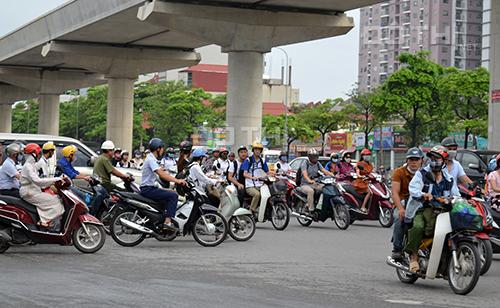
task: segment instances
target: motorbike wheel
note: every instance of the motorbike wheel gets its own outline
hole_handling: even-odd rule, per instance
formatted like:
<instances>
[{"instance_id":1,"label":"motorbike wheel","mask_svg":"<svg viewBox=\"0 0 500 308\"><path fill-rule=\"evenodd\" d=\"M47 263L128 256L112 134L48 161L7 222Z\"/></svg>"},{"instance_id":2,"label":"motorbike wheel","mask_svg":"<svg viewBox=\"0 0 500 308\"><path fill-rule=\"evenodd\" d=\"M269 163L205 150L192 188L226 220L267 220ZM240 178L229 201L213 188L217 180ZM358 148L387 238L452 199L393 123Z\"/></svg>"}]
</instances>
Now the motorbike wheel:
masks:
<instances>
[{"instance_id":1,"label":"motorbike wheel","mask_svg":"<svg viewBox=\"0 0 500 308\"><path fill-rule=\"evenodd\" d=\"M451 256L448 265L448 281L451 288L456 294L465 295L471 292L477 284L481 271L481 262L479 250L474 244L467 242L460 242L457 246L457 252L456 250L458 264L456 264Z\"/></svg>"},{"instance_id":2,"label":"motorbike wheel","mask_svg":"<svg viewBox=\"0 0 500 308\"><path fill-rule=\"evenodd\" d=\"M346 230L349 227L351 220L350 214L348 208L343 204L335 204L332 200L332 206L334 213L334 221L337 227L342 230Z\"/></svg>"},{"instance_id":3,"label":"motorbike wheel","mask_svg":"<svg viewBox=\"0 0 500 308\"><path fill-rule=\"evenodd\" d=\"M201 245L205 247L213 247L217 246L223 242L227 237L228 229L227 222L223 215L219 213L205 213L198 218L194 223L192 233L195 240Z\"/></svg>"},{"instance_id":4,"label":"motorbike wheel","mask_svg":"<svg viewBox=\"0 0 500 308\"><path fill-rule=\"evenodd\" d=\"M480 255L481 261L481 275L482 275L486 274L489 270L492 264L493 254L493 249L490 240L480 240L479 243L478 247Z\"/></svg>"},{"instance_id":5,"label":"motorbike wheel","mask_svg":"<svg viewBox=\"0 0 500 308\"><path fill-rule=\"evenodd\" d=\"M271 218L271 222L274 228L279 231L285 230L289 223L290 219L290 212L288 208L285 203L280 201L272 205Z\"/></svg>"},{"instance_id":6,"label":"motorbike wheel","mask_svg":"<svg viewBox=\"0 0 500 308\"><path fill-rule=\"evenodd\" d=\"M169 241L173 241L176 237L177 239L178 234L176 231L175 233L171 233L163 235L157 236L156 235L155 239L161 242Z\"/></svg>"},{"instance_id":7,"label":"motorbike wheel","mask_svg":"<svg viewBox=\"0 0 500 308\"><path fill-rule=\"evenodd\" d=\"M113 219L112 214L107 211L108 210L103 210L98 216L97 218L103 223L104 229L107 235L111 235L110 231L110 227L112 219Z\"/></svg>"},{"instance_id":8,"label":"motorbike wheel","mask_svg":"<svg viewBox=\"0 0 500 308\"><path fill-rule=\"evenodd\" d=\"M413 284L418 280L418 276L399 269L396 269L396 273L398 277L398 278L402 283L409 284Z\"/></svg>"},{"instance_id":9,"label":"motorbike wheel","mask_svg":"<svg viewBox=\"0 0 500 308\"><path fill-rule=\"evenodd\" d=\"M85 226L81 225L78 229L74 231L72 237L74 246L78 250L83 253L94 253L100 250L103 246L106 238L106 234L103 226L92 224L85 224ZM85 229L85 227L88 231L88 235Z\"/></svg>"},{"instance_id":10,"label":"motorbike wheel","mask_svg":"<svg viewBox=\"0 0 500 308\"><path fill-rule=\"evenodd\" d=\"M132 229L121 224L120 217L128 220L132 220L135 214L135 213L131 211L126 210L116 214L111 222L110 229L111 236L115 241L117 243L122 246L129 247L137 246L139 244L146 238L146 234L136 231Z\"/></svg>"},{"instance_id":11,"label":"motorbike wheel","mask_svg":"<svg viewBox=\"0 0 500 308\"><path fill-rule=\"evenodd\" d=\"M5 252L6 251L10 248L10 244L6 243L2 243L1 245L0 243L0 254Z\"/></svg>"},{"instance_id":12,"label":"motorbike wheel","mask_svg":"<svg viewBox=\"0 0 500 308\"><path fill-rule=\"evenodd\" d=\"M228 228L229 234L234 240L239 241L247 241L253 237L255 233L256 229L256 225L252 215L244 215L242 216L232 216L228 223Z\"/></svg>"},{"instance_id":13,"label":"motorbike wheel","mask_svg":"<svg viewBox=\"0 0 500 308\"><path fill-rule=\"evenodd\" d=\"M391 209L385 207L381 207L381 209L379 213L379 222L381 226L385 228L389 228L393 225L394 221L394 218L393 213Z\"/></svg>"},{"instance_id":14,"label":"motorbike wheel","mask_svg":"<svg viewBox=\"0 0 500 308\"><path fill-rule=\"evenodd\" d=\"M307 206L307 205L300 201L298 201L296 207L298 211L299 214L302 214L306 212ZM297 222L298 220L299 224L305 227L307 227L311 225L313 221L309 219L305 219L298 217L297 218Z\"/></svg>"}]
</instances>

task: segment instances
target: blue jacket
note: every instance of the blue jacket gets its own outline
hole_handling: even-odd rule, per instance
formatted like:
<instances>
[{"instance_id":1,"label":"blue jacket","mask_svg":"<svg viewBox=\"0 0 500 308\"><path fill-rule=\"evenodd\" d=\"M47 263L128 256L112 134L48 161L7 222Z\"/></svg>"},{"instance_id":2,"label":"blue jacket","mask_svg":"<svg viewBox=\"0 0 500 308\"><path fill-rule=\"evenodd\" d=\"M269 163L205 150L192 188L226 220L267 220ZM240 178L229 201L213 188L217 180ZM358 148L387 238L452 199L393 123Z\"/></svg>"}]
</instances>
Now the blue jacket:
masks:
<instances>
[{"instance_id":1,"label":"blue jacket","mask_svg":"<svg viewBox=\"0 0 500 308\"><path fill-rule=\"evenodd\" d=\"M79 175L80 174L65 157L61 157L58 162L58 166L61 168L63 173L71 179L75 179L77 175Z\"/></svg>"}]
</instances>

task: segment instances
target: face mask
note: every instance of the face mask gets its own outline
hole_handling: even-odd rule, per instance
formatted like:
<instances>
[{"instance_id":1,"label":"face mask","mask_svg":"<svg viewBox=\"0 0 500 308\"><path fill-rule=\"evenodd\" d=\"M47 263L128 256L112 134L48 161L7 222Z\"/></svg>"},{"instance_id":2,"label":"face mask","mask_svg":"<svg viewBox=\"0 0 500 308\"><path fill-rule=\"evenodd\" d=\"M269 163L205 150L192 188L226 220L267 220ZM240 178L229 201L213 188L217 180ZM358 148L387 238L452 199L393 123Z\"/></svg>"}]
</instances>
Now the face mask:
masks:
<instances>
[{"instance_id":1,"label":"face mask","mask_svg":"<svg viewBox=\"0 0 500 308\"><path fill-rule=\"evenodd\" d=\"M17 159L16 158L17 162L18 162L20 163L24 161L24 155L22 154L18 154Z\"/></svg>"},{"instance_id":2,"label":"face mask","mask_svg":"<svg viewBox=\"0 0 500 308\"><path fill-rule=\"evenodd\" d=\"M443 164L443 162L441 161L430 161L429 166L430 166L432 171L438 171L442 170Z\"/></svg>"},{"instance_id":3,"label":"face mask","mask_svg":"<svg viewBox=\"0 0 500 308\"><path fill-rule=\"evenodd\" d=\"M337 163L338 161L338 159L334 158L336 159L331 159L332 163Z\"/></svg>"},{"instance_id":4,"label":"face mask","mask_svg":"<svg viewBox=\"0 0 500 308\"><path fill-rule=\"evenodd\" d=\"M174 158L175 154L173 153L169 153L166 155L170 158Z\"/></svg>"},{"instance_id":5,"label":"face mask","mask_svg":"<svg viewBox=\"0 0 500 308\"><path fill-rule=\"evenodd\" d=\"M345 162L350 163L351 162L351 158L345 158Z\"/></svg>"},{"instance_id":6,"label":"face mask","mask_svg":"<svg viewBox=\"0 0 500 308\"><path fill-rule=\"evenodd\" d=\"M456 159L455 158L457 154L457 151L453 150L452 151L448 151L449 157L450 160Z\"/></svg>"},{"instance_id":7,"label":"face mask","mask_svg":"<svg viewBox=\"0 0 500 308\"><path fill-rule=\"evenodd\" d=\"M286 161L286 156L281 156L280 159L282 161Z\"/></svg>"}]
</instances>

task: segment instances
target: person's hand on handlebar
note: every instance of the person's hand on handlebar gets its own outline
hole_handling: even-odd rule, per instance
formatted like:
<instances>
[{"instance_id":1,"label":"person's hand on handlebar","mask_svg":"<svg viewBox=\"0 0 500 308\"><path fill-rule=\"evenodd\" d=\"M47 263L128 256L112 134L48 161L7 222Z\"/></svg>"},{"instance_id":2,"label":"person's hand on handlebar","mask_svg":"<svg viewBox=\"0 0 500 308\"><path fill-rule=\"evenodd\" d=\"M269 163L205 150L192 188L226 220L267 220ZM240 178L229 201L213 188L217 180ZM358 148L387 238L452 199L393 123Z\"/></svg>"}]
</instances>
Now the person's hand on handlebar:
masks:
<instances>
[{"instance_id":1,"label":"person's hand on handlebar","mask_svg":"<svg viewBox=\"0 0 500 308\"><path fill-rule=\"evenodd\" d=\"M92 177L90 176L85 176L83 179L88 182L91 182L92 181Z\"/></svg>"},{"instance_id":2,"label":"person's hand on handlebar","mask_svg":"<svg viewBox=\"0 0 500 308\"><path fill-rule=\"evenodd\" d=\"M175 183L176 185L187 186L187 182L185 180L181 179L176 179Z\"/></svg>"},{"instance_id":3,"label":"person's hand on handlebar","mask_svg":"<svg viewBox=\"0 0 500 308\"><path fill-rule=\"evenodd\" d=\"M426 201L431 201L433 198L432 194L428 193L426 193L423 195L423 199Z\"/></svg>"}]
</instances>

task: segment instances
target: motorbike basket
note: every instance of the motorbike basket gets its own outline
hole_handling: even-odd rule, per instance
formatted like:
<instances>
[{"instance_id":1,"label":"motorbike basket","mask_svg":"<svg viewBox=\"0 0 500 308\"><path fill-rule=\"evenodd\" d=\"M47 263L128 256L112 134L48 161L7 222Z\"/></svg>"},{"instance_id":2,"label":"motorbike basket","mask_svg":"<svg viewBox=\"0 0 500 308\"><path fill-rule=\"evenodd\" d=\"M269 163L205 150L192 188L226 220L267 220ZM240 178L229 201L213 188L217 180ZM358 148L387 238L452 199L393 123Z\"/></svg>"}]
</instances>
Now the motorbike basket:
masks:
<instances>
[{"instance_id":1,"label":"motorbike basket","mask_svg":"<svg viewBox=\"0 0 500 308\"><path fill-rule=\"evenodd\" d=\"M465 202L461 202L455 205L450 213L450 219L453 231L462 230L483 231L483 218L476 208L472 206Z\"/></svg>"}]
</instances>

